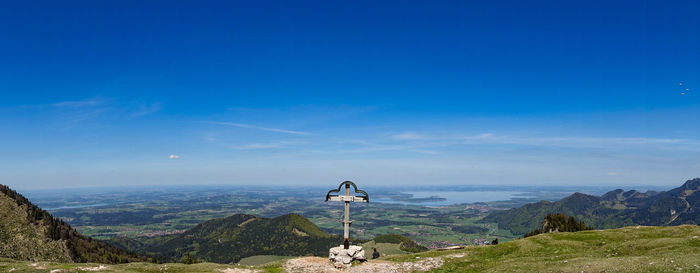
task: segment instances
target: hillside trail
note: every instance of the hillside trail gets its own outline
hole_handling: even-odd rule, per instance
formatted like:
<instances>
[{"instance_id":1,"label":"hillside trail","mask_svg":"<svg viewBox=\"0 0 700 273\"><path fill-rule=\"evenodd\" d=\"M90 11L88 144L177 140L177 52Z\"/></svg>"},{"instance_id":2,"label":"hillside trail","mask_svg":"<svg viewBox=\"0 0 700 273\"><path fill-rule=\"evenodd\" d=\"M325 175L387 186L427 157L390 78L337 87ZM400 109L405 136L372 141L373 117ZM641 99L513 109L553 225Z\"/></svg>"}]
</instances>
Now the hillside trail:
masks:
<instances>
[{"instance_id":1,"label":"hillside trail","mask_svg":"<svg viewBox=\"0 0 700 273\"><path fill-rule=\"evenodd\" d=\"M436 268L440 267L445 263L441 257L434 257L422 259L412 262L405 262L399 263L382 260L374 260L355 265L347 269L336 269L327 259L319 257L303 257L299 258L291 259L284 263L283 267L285 272L290 273L303 273L308 272L331 273L362 273L366 272L383 273L419 272L427 271Z\"/></svg>"}]
</instances>

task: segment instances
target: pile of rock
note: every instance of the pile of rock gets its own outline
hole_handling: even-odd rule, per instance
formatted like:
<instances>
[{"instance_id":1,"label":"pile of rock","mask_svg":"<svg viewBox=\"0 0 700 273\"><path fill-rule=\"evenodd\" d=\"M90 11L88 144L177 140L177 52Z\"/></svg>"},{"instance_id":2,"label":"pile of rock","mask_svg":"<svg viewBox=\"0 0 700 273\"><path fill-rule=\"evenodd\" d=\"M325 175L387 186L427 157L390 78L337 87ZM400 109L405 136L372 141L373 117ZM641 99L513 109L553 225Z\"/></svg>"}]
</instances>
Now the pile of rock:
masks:
<instances>
[{"instance_id":1,"label":"pile of rock","mask_svg":"<svg viewBox=\"0 0 700 273\"><path fill-rule=\"evenodd\" d=\"M329 258L334 264L338 268L346 268L351 266L352 262L356 260L361 261L366 261L365 253L362 247L354 245L350 245L348 249L344 249L343 245L329 249Z\"/></svg>"}]
</instances>

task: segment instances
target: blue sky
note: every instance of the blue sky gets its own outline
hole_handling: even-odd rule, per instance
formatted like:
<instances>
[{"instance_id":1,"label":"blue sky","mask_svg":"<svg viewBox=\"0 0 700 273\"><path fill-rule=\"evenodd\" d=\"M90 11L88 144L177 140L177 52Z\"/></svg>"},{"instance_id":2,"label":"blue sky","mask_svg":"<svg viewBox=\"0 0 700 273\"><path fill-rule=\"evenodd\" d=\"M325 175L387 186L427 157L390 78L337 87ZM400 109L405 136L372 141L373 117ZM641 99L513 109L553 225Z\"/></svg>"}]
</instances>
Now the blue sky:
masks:
<instances>
[{"instance_id":1,"label":"blue sky","mask_svg":"<svg viewBox=\"0 0 700 273\"><path fill-rule=\"evenodd\" d=\"M351 179L363 185L440 184L605 185L677 185L700 174L700 6L698 1L446 1L17 1L4 3L0 15L0 182L19 189L157 184L297 184L332 185Z\"/></svg>"}]
</instances>

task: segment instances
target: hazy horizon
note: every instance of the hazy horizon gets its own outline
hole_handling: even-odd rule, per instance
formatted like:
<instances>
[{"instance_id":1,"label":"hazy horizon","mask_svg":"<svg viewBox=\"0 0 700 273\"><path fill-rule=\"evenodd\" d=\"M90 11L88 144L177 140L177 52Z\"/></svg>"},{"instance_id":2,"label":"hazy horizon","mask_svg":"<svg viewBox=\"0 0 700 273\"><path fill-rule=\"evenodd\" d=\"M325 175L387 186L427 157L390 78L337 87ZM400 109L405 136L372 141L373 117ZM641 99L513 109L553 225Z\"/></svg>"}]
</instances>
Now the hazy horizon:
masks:
<instances>
[{"instance_id":1,"label":"hazy horizon","mask_svg":"<svg viewBox=\"0 0 700 273\"><path fill-rule=\"evenodd\" d=\"M138 2L8 2L0 12L0 57L0 182L16 189L115 187L128 185L283 184L287 181L329 187L349 179L363 186L406 185L611 185L676 187L700 174L700 16L700 1L587 2L529 1L483 2L445 1L438 4L411 1L309 2L265 2L213 1L204 3L160 1Z\"/></svg>"},{"instance_id":2,"label":"hazy horizon","mask_svg":"<svg viewBox=\"0 0 700 273\"><path fill-rule=\"evenodd\" d=\"M450 191L506 191L514 189L527 190L542 190L546 191L555 190L563 190L587 192L595 192L602 193L616 189L646 191L666 191L681 186L685 181L675 184L594 184L530 184L526 185L510 184L442 184L421 185L411 184L404 185L378 184L364 184L357 182L359 188L365 190L375 190L397 192L407 192L421 190ZM231 189L261 189L268 188L272 189L301 188L318 189L324 194L329 190L337 188L338 183L313 184L291 183L265 183L261 185L249 184L236 184L232 183L224 184L191 183L187 184L130 184L109 186L99 185L85 185L74 187L39 187L33 188L20 186L12 188L19 191L32 193L69 191L107 192L132 191L142 190L165 191L192 189L197 190L213 190L218 188Z\"/></svg>"}]
</instances>

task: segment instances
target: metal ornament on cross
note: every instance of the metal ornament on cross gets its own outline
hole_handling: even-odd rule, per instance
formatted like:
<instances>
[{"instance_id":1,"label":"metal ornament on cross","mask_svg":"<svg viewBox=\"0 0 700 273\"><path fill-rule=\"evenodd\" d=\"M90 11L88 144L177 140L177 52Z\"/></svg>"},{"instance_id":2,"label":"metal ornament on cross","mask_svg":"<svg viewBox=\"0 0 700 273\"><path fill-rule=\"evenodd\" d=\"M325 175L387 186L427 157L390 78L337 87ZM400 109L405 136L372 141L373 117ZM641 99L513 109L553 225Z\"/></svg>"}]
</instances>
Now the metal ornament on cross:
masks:
<instances>
[{"instance_id":1,"label":"metal ornament on cross","mask_svg":"<svg viewBox=\"0 0 700 273\"><path fill-rule=\"evenodd\" d=\"M344 227L344 249L349 249L350 242L349 241L349 228L352 223L349 218L350 202L369 202L369 198L368 194L364 191L358 189L354 183L350 181L344 181L339 185L338 189L334 189L329 191L326 196L326 201L333 201L344 202L344 221L343 219ZM351 185L353 187L356 194L363 194L361 195L351 195L350 190ZM345 194L343 195L335 194L331 193L340 193L341 188L345 187Z\"/></svg>"}]
</instances>

